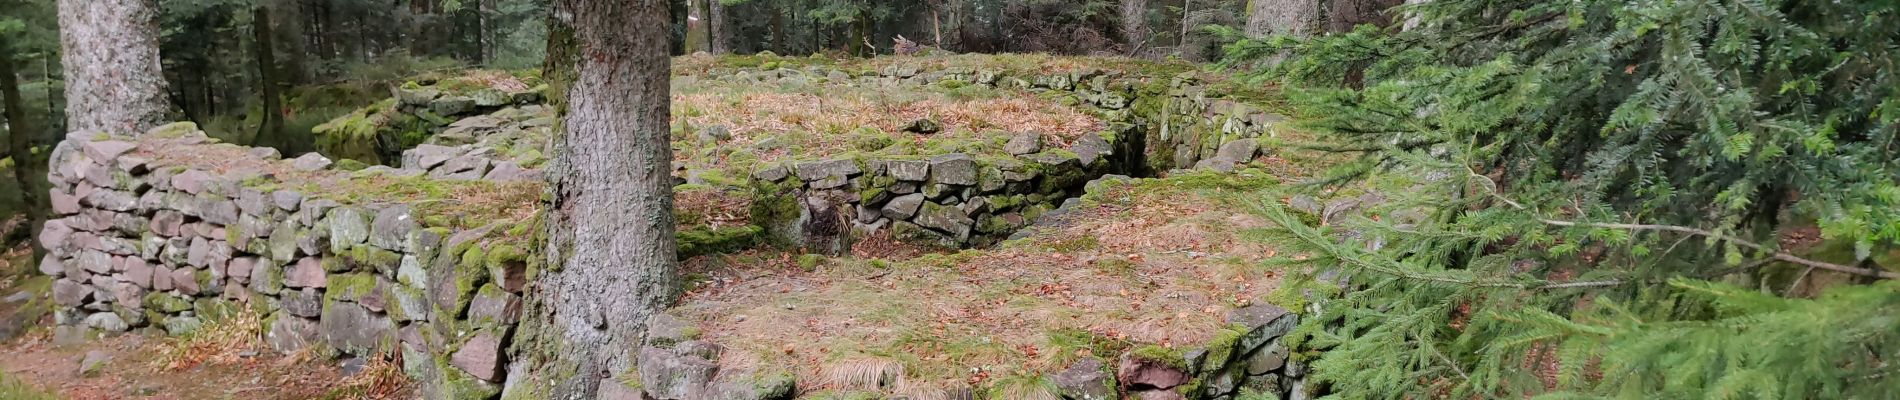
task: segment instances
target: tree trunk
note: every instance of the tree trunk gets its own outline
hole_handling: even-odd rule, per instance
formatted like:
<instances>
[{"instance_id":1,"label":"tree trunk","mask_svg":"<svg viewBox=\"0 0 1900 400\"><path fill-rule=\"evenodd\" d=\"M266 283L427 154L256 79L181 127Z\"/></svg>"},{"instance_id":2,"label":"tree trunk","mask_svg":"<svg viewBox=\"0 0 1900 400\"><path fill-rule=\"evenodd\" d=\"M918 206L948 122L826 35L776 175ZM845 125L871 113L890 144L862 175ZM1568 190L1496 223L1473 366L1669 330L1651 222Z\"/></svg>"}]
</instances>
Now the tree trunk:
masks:
<instances>
[{"instance_id":1,"label":"tree trunk","mask_svg":"<svg viewBox=\"0 0 1900 400\"><path fill-rule=\"evenodd\" d=\"M1381 27L1390 26L1392 22L1391 15L1385 11L1401 3L1405 0L1329 0L1325 13L1326 28L1328 32L1347 32L1362 24L1370 24Z\"/></svg>"},{"instance_id":2,"label":"tree trunk","mask_svg":"<svg viewBox=\"0 0 1900 400\"><path fill-rule=\"evenodd\" d=\"M489 18L496 13L494 0L480 0L477 13L478 29L478 52L477 65L486 65L492 61L496 55L493 53L495 28Z\"/></svg>"},{"instance_id":3,"label":"tree trunk","mask_svg":"<svg viewBox=\"0 0 1900 400\"><path fill-rule=\"evenodd\" d=\"M727 6L723 5L720 0L708 0L708 18L707 23L709 30L711 54L726 54L732 52L731 45L733 38L733 33L728 20L729 16Z\"/></svg>"},{"instance_id":4,"label":"tree trunk","mask_svg":"<svg viewBox=\"0 0 1900 400\"><path fill-rule=\"evenodd\" d=\"M707 26L710 22L707 18L707 0L687 0L688 10L686 23L687 27L684 40L684 53L689 54L705 51L709 52L710 48L709 44L710 36Z\"/></svg>"},{"instance_id":5,"label":"tree trunk","mask_svg":"<svg viewBox=\"0 0 1900 400\"><path fill-rule=\"evenodd\" d=\"M58 0L58 7L66 91L68 129L78 131L100 130L136 136L166 120L165 79L161 72L155 7L151 0Z\"/></svg>"},{"instance_id":6,"label":"tree trunk","mask_svg":"<svg viewBox=\"0 0 1900 400\"><path fill-rule=\"evenodd\" d=\"M32 151L36 137L41 133L28 123L19 84L15 63L5 41L0 41L0 107L4 108L4 115L9 139L8 149L14 161L13 173L24 205L29 231L37 233L45 218L44 211L51 207L43 203L45 186L41 184L45 175L41 170L47 162ZM37 240L29 240L34 250L35 260L44 255L45 249L40 247Z\"/></svg>"},{"instance_id":7,"label":"tree trunk","mask_svg":"<svg viewBox=\"0 0 1900 400\"><path fill-rule=\"evenodd\" d=\"M666 0L567 0L556 3L571 19L581 55L576 78L568 92L564 132L556 137L556 161L550 168L547 240L543 254L551 267L537 280L531 317L522 339L532 351L524 359L550 399L594 399L605 386L621 384L609 376L631 371L648 319L678 296L669 130L669 14Z\"/></svg>"},{"instance_id":8,"label":"tree trunk","mask_svg":"<svg viewBox=\"0 0 1900 400\"><path fill-rule=\"evenodd\" d=\"M1146 45L1149 38L1149 34L1146 17L1148 9L1148 0L1120 0L1119 14L1121 21L1121 28L1124 41L1128 46L1128 52L1132 54Z\"/></svg>"},{"instance_id":9,"label":"tree trunk","mask_svg":"<svg viewBox=\"0 0 1900 400\"><path fill-rule=\"evenodd\" d=\"M259 86L262 103L262 120L256 138L256 143L268 143L280 148L289 144L289 138L283 137L282 107L280 103L279 84L280 79L274 53L274 37L269 8L261 5L253 9L253 30L256 49L255 55L260 79Z\"/></svg>"}]
</instances>

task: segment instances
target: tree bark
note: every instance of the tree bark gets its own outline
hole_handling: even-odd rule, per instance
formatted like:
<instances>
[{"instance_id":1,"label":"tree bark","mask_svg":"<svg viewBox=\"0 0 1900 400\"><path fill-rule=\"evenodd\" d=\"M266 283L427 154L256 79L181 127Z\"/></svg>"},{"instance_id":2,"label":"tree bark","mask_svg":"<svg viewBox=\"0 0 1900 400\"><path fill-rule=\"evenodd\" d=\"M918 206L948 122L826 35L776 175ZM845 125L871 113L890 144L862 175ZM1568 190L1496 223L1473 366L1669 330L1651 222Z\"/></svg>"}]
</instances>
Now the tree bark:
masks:
<instances>
[{"instance_id":1,"label":"tree bark","mask_svg":"<svg viewBox=\"0 0 1900 400\"><path fill-rule=\"evenodd\" d=\"M274 52L274 36L269 7L261 5L253 9L253 30L256 49L255 55L260 78L259 87L262 100L262 120L256 138L256 143L267 143L282 147L289 144L287 138L282 136L283 130L281 98L278 87L280 80Z\"/></svg>"},{"instance_id":2,"label":"tree bark","mask_svg":"<svg viewBox=\"0 0 1900 400\"><path fill-rule=\"evenodd\" d=\"M710 33L707 27L709 23L707 16L707 0L687 0L688 9L684 42L684 53L689 54L705 51L710 52L709 40Z\"/></svg>"},{"instance_id":3,"label":"tree bark","mask_svg":"<svg viewBox=\"0 0 1900 400\"><path fill-rule=\"evenodd\" d=\"M1248 37L1258 38L1276 34L1297 37L1307 37L1318 31L1322 18L1320 0L1251 0L1248 5L1248 17L1244 32Z\"/></svg>"},{"instance_id":4,"label":"tree bark","mask_svg":"<svg viewBox=\"0 0 1900 400\"><path fill-rule=\"evenodd\" d=\"M731 44L734 36L730 24L727 6L723 5L720 0L708 0L708 14L707 25L709 30L711 54L727 54L732 51Z\"/></svg>"},{"instance_id":5,"label":"tree bark","mask_svg":"<svg viewBox=\"0 0 1900 400\"><path fill-rule=\"evenodd\" d=\"M29 124L20 89L15 62L6 42L0 40L0 107L4 107L4 114L8 135L8 150L14 162L13 172L24 206L30 232L38 232L45 219L44 211L51 206L44 204L45 185L40 184L46 175L41 170L47 161L34 153L32 149L40 132ZM35 259L44 255L45 249L40 247L37 240L29 240L34 251Z\"/></svg>"},{"instance_id":6,"label":"tree bark","mask_svg":"<svg viewBox=\"0 0 1900 400\"><path fill-rule=\"evenodd\" d=\"M166 120L165 79L161 72L155 6L151 0L58 0L58 9L66 90L68 129L78 131L107 131L136 136Z\"/></svg>"},{"instance_id":7,"label":"tree bark","mask_svg":"<svg viewBox=\"0 0 1900 400\"><path fill-rule=\"evenodd\" d=\"M630 372L649 318L678 297L669 129L669 14L666 0L566 0L558 2L556 14L570 17L580 54L577 76L568 93L563 133L555 138L556 162L549 167L551 199L547 213L547 239L543 254L550 266L536 282L531 320L521 338L533 352L521 358L550 399L595 399L604 385L620 385L609 376Z\"/></svg>"},{"instance_id":8,"label":"tree bark","mask_svg":"<svg viewBox=\"0 0 1900 400\"><path fill-rule=\"evenodd\" d=\"M1148 0L1120 0L1119 14L1121 21L1121 28L1124 41L1128 46L1128 50L1131 54L1145 46L1150 34L1148 29L1146 16L1148 9Z\"/></svg>"}]
</instances>

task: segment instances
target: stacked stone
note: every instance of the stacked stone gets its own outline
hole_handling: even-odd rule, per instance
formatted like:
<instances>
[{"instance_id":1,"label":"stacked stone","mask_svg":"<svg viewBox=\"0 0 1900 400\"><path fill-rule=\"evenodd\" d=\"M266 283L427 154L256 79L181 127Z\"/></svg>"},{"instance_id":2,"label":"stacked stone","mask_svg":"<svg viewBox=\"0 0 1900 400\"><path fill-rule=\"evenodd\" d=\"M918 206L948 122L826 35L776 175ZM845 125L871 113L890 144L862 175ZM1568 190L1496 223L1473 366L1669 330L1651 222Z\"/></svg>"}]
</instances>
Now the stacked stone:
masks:
<instances>
[{"instance_id":1,"label":"stacked stone","mask_svg":"<svg viewBox=\"0 0 1900 400\"><path fill-rule=\"evenodd\" d=\"M807 248L840 251L851 238L887 229L900 239L948 247L986 246L1000 241L1079 192L1085 182L1125 166L1114 163L1114 154L1131 150L1108 139L1125 135L1113 134L1086 134L1067 149L1043 149L1034 133L1021 135L1006 148L1015 155L978 158L961 152L920 159L837 159L797 162L761 169L752 176L760 184L795 197L799 212L795 218L754 218L776 232L789 232L790 240ZM845 220L851 223L848 228L838 221Z\"/></svg>"},{"instance_id":2,"label":"stacked stone","mask_svg":"<svg viewBox=\"0 0 1900 400\"><path fill-rule=\"evenodd\" d=\"M1171 165L1160 169L1210 168L1220 170L1222 165L1247 159L1234 160L1226 146L1237 141L1252 141L1264 137L1271 137L1284 122L1286 118L1247 103L1210 95L1206 87L1192 76L1184 75L1175 77L1167 94L1165 105L1158 115L1149 116L1157 132L1157 139L1150 144L1149 154L1153 161L1172 161ZM1210 159L1222 159L1210 165L1199 162Z\"/></svg>"},{"instance_id":3,"label":"stacked stone","mask_svg":"<svg viewBox=\"0 0 1900 400\"><path fill-rule=\"evenodd\" d=\"M1308 399L1305 389L1303 363L1289 359L1290 352L1282 337L1298 325L1298 316L1274 305L1256 304L1231 311L1227 322L1234 327L1219 340L1204 347L1185 351L1180 359L1166 359L1137 351L1121 354L1110 371L1103 360L1088 358L1079 360L1051 378L1065 399L1163 399L1230 400L1245 392L1268 394L1284 399Z\"/></svg>"},{"instance_id":4,"label":"stacked stone","mask_svg":"<svg viewBox=\"0 0 1900 400\"><path fill-rule=\"evenodd\" d=\"M197 166L169 164L154 155L159 151L202 154L216 144L185 122L161 128L143 139L71 136L52 154L51 197L56 214L37 238L49 251L39 270L57 277L53 288L60 330L123 332L144 327L180 335L248 308L265 318L268 345L284 353L312 347L358 356L402 351L406 371L419 379L427 398L490 398L498 394L506 365L503 349L519 316L527 266L523 252L481 243L493 228L457 232L425 228L406 204L346 204L289 189L261 171L221 172ZM296 170L322 175L331 162L314 154L286 161L267 149L250 149L247 154Z\"/></svg>"}]
</instances>

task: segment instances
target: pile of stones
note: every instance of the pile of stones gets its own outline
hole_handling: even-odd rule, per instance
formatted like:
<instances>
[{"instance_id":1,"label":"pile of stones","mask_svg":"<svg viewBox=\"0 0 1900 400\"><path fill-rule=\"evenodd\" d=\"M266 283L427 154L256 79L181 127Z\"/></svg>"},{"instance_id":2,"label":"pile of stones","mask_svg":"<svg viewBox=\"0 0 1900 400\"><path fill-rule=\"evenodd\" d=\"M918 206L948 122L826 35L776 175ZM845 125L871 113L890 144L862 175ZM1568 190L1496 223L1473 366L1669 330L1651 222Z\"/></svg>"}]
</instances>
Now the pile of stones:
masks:
<instances>
[{"instance_id":1,"label":"pile of stones","mask_svg":"<svg viewBox=\"0 0 1900 400\"><path fill-rule=\"evenodd\" d=\"M215 143L187 122L162 127L136 139L79 133L71 135L52 153L51 198L55 214L36 238L49 251L38 270L56 278L52 288L59 336L139 330L182 335L246 311L263 319L269 346L286 353L311 347L343 357L402 352L405 371L420 379L426 398L492 398L498 393L507 365L504 349L519 318L528 262L522 251L485 242L502 227L461 230L426 228L411 203L352 204L335 200L326 193L302 193L290 176L314 179L346 177L354 172L335 170L332 162L315 153L284 161L273 151ZM179 155L220 155L216 161L173 160Z\"/></svg>"}]
</instances>

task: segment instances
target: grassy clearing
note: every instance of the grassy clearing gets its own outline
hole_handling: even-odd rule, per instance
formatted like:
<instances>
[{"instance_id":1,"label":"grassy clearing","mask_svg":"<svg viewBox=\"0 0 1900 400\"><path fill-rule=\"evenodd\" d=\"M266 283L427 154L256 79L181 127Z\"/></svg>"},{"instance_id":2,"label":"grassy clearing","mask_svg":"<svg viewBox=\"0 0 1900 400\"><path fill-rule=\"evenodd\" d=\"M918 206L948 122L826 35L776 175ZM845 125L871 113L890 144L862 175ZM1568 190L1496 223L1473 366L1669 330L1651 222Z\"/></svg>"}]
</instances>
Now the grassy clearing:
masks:
<instances>
[{"instance_id":1,"label":"grassy clearing","mask_svg":"<svg viewBox=\"0 0 1900 400\"><path fill-rule=\"evenodd\" d=\"M852 153L874 153L886 156L923 156L955 152L1000 154L1003 142L1016 132L1040 133L1047 147L1064 147L1081 134L1099 131L1107 126L1100 118L1057 99L1022 90L952 83L920 87L869 85L847 82L829 82L826 76L760 83L738 78L688 77L674 80L674 110L676 159L741 177L758 164L788 160L812 160ZM731 137L710 144L699 139L701 132L723 131ZM913 124L926 120L935 125L929 132L917 132Z\"/></svg>"},{"instance_id":2,"label":"grassy clearing","mask_svg":"<svg viewBox=\"0 0 1900 400\"><path fill-rule=\"evenodd\" d=\"M1259 261L1276 253L1271 244L1242 238L1246 230L1265 227L1265 220L1238 211L1237 203L1276 186L1277 179L1256 170L1252 174L1222 179L1198 175L1116 185L1090 197L1075 223L993 249L889 259L794 257L757 253L720 263L688 261L688 269L707 280L675 311L702 324L708 339L734 350L721 362L731 367L781 371L797 375L803 389L940 394L951 388L974 387L1008 398L1045 398L1045 377L1083 356L1113 357L1135 347L1182 349L1216 341L1228 309L1266 299L1278 286L1280 271L1262 267Z\"/></svg>"}]
</instances>

